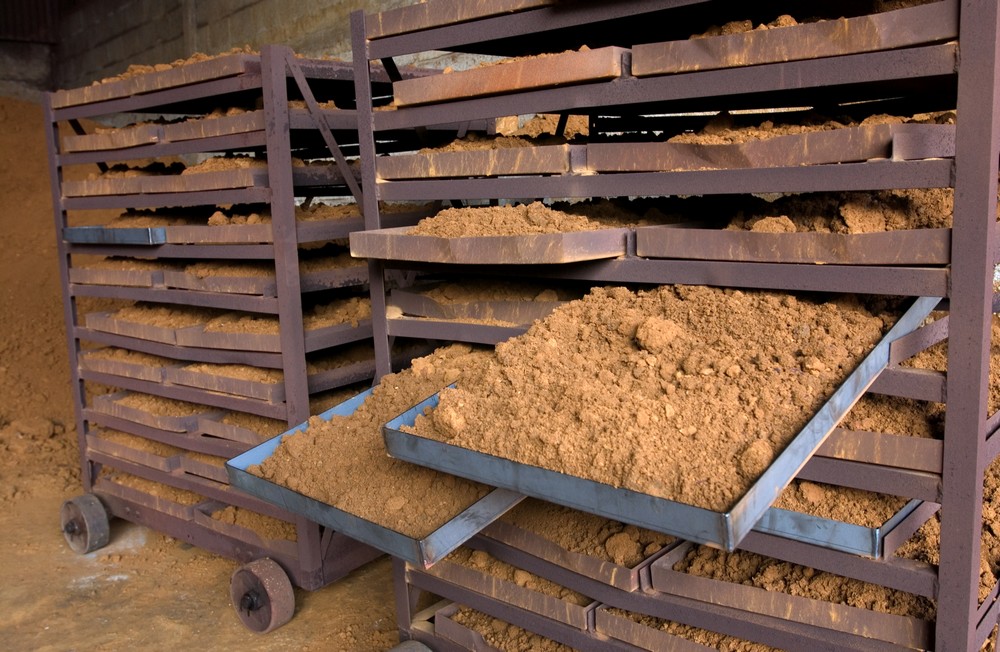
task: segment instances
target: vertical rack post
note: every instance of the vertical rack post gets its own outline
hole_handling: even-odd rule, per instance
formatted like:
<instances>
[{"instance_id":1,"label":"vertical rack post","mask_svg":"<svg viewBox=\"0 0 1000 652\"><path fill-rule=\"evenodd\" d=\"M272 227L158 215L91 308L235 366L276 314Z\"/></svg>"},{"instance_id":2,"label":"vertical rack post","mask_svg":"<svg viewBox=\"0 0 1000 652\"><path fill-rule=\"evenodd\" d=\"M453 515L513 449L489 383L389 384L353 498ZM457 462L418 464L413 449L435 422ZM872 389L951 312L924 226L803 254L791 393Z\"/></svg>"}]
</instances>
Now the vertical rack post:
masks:
<instances>
[{"instance_id":1,"label":"vertical rack post","mask_svg":"<svg viewBox=\"0 0 1000 652\"><path fill-rule=\"evenodd\" d=\"M993 264L996 224L999 141L997 130L1000 107L997 48L1000 31L1000 9L994 0L964 0L960 8L961 57L958 84L958 120L956 137L954 218L951 255L951 284L947 381L947 416L945 428L943 460L943 490L936 650L977 649L976 635L981 541L983 485L985 466L985 425L988 402Z\"/></svg>"},{"instance_id":2,"label":"vertical rack post","mask_svg":"<svg viewBox=\"0 0 1000 652\"><path fill-rule=\"evenodd\" d=\"M376 177L376 153L374 137L374 118L372 100L371 72L364 10L358 10L351 14L352 43L359 151L361 161L363 198L362 211L366 231L381 228ZM368 263L373 331L373 340L376 364L375 383L383 376L392 372L390 343L386 316L385 279L384 265L381 260L370 259Z\"/></svg>"},{"instance_id":3,"label":"vertical rack post","mask_svg":"<svg viewBox=\"0 0 1000 652\"><path fill-rule=\"evenodd\" d=\"M282 364L286 396L286 420L290 426L307 421L310 412L305 353L304 332L298 254L290 141L285 52L280 46L263 46L261 54L268 178L269 185Z\"/></svg>"},{"instance_id":4,"label":"vertical rack post","mask_svg":"<svg viewBox=\"0 0 1000 652\"><path fill-rule=\"evenodd\" d=\"M76 315L76 300L70 289L69 276L69 257L68 246L63 236L63 230L68 224L68 216L62 198L63 173L59 154L60 150L59 129L52 104L51 94L46 93L43 97L43 110L45 118L50 177L50 183L61 285L64 289L63 296L64 324L67 346L72 398L73 402L80 464L82 485L85 492L89 492L95 480L92 476L92 468L88 459L86 441L86 430L83 410L85 396L83 384L79 371L79 342L76 337L77 320Z\"/></svg>"}]
</instances>

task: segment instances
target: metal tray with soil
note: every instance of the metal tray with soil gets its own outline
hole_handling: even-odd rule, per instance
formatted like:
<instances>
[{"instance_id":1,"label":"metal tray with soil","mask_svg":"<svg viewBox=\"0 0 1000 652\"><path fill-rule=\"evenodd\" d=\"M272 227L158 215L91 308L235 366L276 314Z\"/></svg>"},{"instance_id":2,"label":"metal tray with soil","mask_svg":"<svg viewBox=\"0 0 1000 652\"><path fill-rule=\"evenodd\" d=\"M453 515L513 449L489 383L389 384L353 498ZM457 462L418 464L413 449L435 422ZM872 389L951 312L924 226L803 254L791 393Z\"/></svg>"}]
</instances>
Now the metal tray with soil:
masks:
<instances>
[{"instance_id":1,"label":"metal tray with soil","mask_svg":"<svg viewBox=\"0 0 1000 652\"><path fill-rule=\"evenodd\" d=\"M650 226L637 228L636 233L637 254L641 257L724 261L729 260L810 264L863 265L947 265L950 260L951 229L930 229L858 234L824 233L766 233Z\"/></svg>"},{"instance_id":2,"label":"metal tray with soil","mask_svg":"<svg viewBox=\"0 0 1000 652\"><path fill-rule=\"evenodd\" d=\"M596 604L592 599L558 585L526 570L500 560L481 550L459 549L422 572L465 589L556 621L585 632Z\"/></svg>"},{"instance_id":3,"label":"metal tray with soil","mask_svg":"<svg viewBox=\"0 0 1000 652\"><path fill-rule=\"evenodd\" d=\"M398 107L403 107L551 87L610 80L620 77L627 68L622 62L629 53L627 49L612 46L592 50L586 49L509 61L462 71L400 81L393 84L394 104Z\"/></svg>"},{"instance_id":4,"label":"metal tray with soil","mask_svg":"<svg viewBox=\"0 0 1000 652\"><path fill-rule=\"evenodd\" d=\"M191 433L196 430L198 421L213 412L213 408L201 405L133 392L118 392L94 397L92 410L156 429L180 433Z\"/></svg>"},{"instance_id":5,"label":"metal tray with soil","mask_svg":"<svg viewBox=\"0 0 1000 652\"><path fill-rule=\"evenodd\" d=\"M149 288L162 286L165 272L172 268L169 264L131 259L106 259L92 265L84 265L69 267L69 280L71 284L84 285L100 285Z\"/></svg>"},{"instance_id":6,"label":"metal tray with soil","mask_svg":"<svg viewBox=\"0 0 1000 652\"><path fill-rule=\"evenodd\" d=\"M364 258L457 264L557 264L613 258L625 255L626 247L627 229L606 229L591 231L517 235L475 236L449 238L409 234L409 226L352 233L350 237L352 255Z\"/></svg>"},{"instance_id":7,"label":"metal tray with soil","mask_svg":"<svg viewBox=\"0 0 1000 652\"><path fill-rule=\"evenodd\" d=\"M775 590L769 590L706 577L675 569L694 548L694 544L686 543L655 562L650 566L652 588L663 593L734 608L751 613L785 618L817 628L834 630L907 647L926 649L932 641L933 623L918 617L886 613ZM721 553L740 556L749 553Z\"/></svg>"},{"instance_id":8,"label":"metal tray with soil","mask_svg":"<svg viewBox=\"0 0 1000 652\"><path fill-rule=\"evenodd\" d=\"M247 365L221 365L197 363L174 367L164 371L164 379L170 383L275 403L285 401L285 389L282 370L260 368ZM374 353L370 345L362 343L323 352L307 364L307 381L310 394L368 379L374 375Z\"/></svg>"},{"instance_id":9,"label":"metal tray with soil","mask_svg":"<svg viewBox=\"0 0 1000 652\"><path fill-rule=\"evenodd\" d=\"M632 74L638 77L684 73L844 55L901 48L956 39L958 35L958 2L947 0L926 5L849 18L759 29L741 33L633 46L632 54Z\"/></svg>"},{"instance_id":10,"label":"metal tray with soil","mask_svg":"<svg viewBox=\"0 0 1000 652\"><path fill-rule=\"evenodd\" d=\"M527 298L523 300L483 297L480 301L471 296L466 300L443 300L433 293L435 289L448 287L438 284L433 285L391 290L387 301L389 309L398 309L404 315L444 320L494 320L516 324L527 324L544 317L564 302L556 294Z\"/></svg>"},{"instance_id":11,"label":"metal tray with soil","mask_svg":"<svg viewBox=\"0 0 1000 652\"><path fill-rule=\"evenodd\" d=\"M588 143L586 157L587 169L600 173L762 168L861 162L873 160L917 160L931 158L949 158L954 156L954 125L920 124L865 124L834 129L777 135L764 139L733 143L663 142Z\"/></svg>"},{"instance_id":12,"label":"metal tray with soil","mask_svg":"<svg viewBox=\"0 0 1000 652\"><path fill-rule=\"evenodd\" d=\"M161 283L167 287L205 292L243 294L270 297L278 296L273 265L248 266L238 265L223 266L216 263L217 270L207 273L203 270L193 272L190 268L182 271L164 271ZM310 270L302 270L300 277L301 288L304 292L359 285L367 282L367 269L363 261L329 259L329 265Z\"/></svg>"},{"instance_id":13,"label":"metal tray with soil","mask_svg":"<svg viewBox=\"0 0 1000 652\"><path fill-rule=\"evenodd\" d=\"M554 4L555 0L493 0L487 3L472 3L462 0L432 0L434 1L413 4L390 10L368 15L366 35L370 39L376 39L461 23L493 16L506 14Z\"/></svg>"},{"instance_id":14,"label":"metal tray with soil","mask_svg":"<svg viewBox=\"0 0 1000 652\"><path fill-rule=\"evenodd\" d=\"M141 353L115 347L104 347L104 348L82 351L79 357L80 371L85 372L91 372L153 382L163 382L165 369L180 363L171 359Z\"/></svg>"},{"instance_id":15,"label":"metal tray with soil","mask_svg":"<svg viewBox=\"0 0 1000 652\"><path fill-rule=\"evenodd\" d=\"M84 245L108 244L112 245L154 246L168 244L268 244L273 242L272 226L267 218L251 213L247 215L218 211L214 215L201 217L192 213L152 214L137 213L120 216L119 224L64 227L62 236L70 243ZM300 242L315 242L348 237L349 233L365 228L359 211L351 205L338 207L337 213L325 218L317 217L317 210L297 209L296 233ZM425 210L415 208L384 214L383 225L390 226L411 224L427 214Z\"/></svg>"},{"instance_id":16,"label":"metal tray with soil","mask_svg":"<svg viewBox=\"0 0 1000 652\"><path fill-rule=\"evenodd\" d=\"M420 567L430 566L523 499L520 494L503 490L494 490L462 512L452 515L447 521L435 524L432 534L421 539L406 536L372 521L364 519L247 472L249 467L263 463L281 443L283 438L307 430L307 422L275 437L227 462L226 468L231 484L253 495L289 511L301 514L312 520ZM319 415L320 419L328 420L337 415L345 416L353 413L371 394L369 390Z\"/></svg>"},{"instance_id":17,"label":"metal tray with soil","mask_svg":"<svg viewBox=\"0 0 1000 652\"><path fill-rule=\"evenodd\" d=\"M259 55L241 53L219 56L174 67L73 89L56 91L52 96L52 106L57 109L164 90L175 87L184 86L206 81L246 74L260 74L260 59Z\"/></svg>"},{"instance_id":18,"label":"metal tray with soil","mask_svg":"<svg viewBox=\"0 0 1000 652\"><path fill-rule=\"evenodd\" d=\"M266 168L251 169L235 169L200 172L195 174L175 174L128 177L102 178L63 182L63 195L68 198L83 197L146 195L166 195L174 193L200 192L249 188L268 188L268 173ZM335 186L345 184L344 177L336 166L317 166L295 167L292 171L293 183L297 186Z\"/></svg>"},{"instance_id":19,"label":"metal tray with soil","mask_svg":"<svg viewBox=\"0 0 1000 652\"><path fill-rule=\"evenodd\" d=\"M746 492L726 511L720 512L601 483L471 450L406 432L403 427L413 428L418 416L438 405L438 395L433 396L386 424L384 431L387 450L393 457L486 484L504 488L613 519L695 541L733 550L764 514L769 507L888 362L890 342L915 329L938 303L939 298L922 298L917 300L766 469Z\"/></svg>"},{"instance_id":20,"label":"metal tray with soil","mask_svg":"<svg viewBox=\"0 0 1000 652\"><path fill-rule=\"evenodd\" d=\"M685 637L672 634L620 615L612 608L602 605L595 610L594 630L598 633L608 637L637 647L644 650L674 650L678 652L707 652L718 649L692 641ZM641 618L656 621L660 620L647 616Z\"/></svg>"},{"instance_id":21,"label":"metal tray with soil","mask_svg":"<svg viewBox=\"0 0 1000 652\"><path fill-rule=\"evenodd\" d=\"M540 145L531 147L520 147L474 151L449 151L399 155L377 158L376 165L378 180L385 181L416 179L475 177L489 177L519 175L565 174L570 171L571 145Z\"/></svg>"}]
</instances>

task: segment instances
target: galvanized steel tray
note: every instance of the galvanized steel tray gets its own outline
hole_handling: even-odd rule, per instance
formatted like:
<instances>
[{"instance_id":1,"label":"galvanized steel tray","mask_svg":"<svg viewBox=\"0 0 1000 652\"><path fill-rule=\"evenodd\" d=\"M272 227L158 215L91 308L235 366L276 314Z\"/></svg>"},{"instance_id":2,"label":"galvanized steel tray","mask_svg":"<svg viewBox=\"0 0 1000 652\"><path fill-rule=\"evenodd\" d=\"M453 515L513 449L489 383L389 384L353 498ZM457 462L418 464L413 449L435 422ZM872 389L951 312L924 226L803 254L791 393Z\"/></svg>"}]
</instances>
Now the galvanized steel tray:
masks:
<instances>
[{"instance_id":1,"label":"galvanized steel tray","mask_svg":"<svg viewBox=\"0 0 1000 652\"><path fill-rule=\"evenodd\" d=\"M166 227L158 227L111 228L102 226L78 226L76 227L64 227L62 234L63 238L68 242L76 244L103 244L156 246L167 243Z\"/></svg>"},{"instance_id":2,"label":"galvanized steel tray","mask_svg":"<svg viewBox=\"0 0 1000 652\"><path fill-rule=\"evenodd\" d=\"M523 499L523 495L500 489L493 491L439 527L424 539L414 539L249 473L248 467L263 463L274 452L283 437L307 430L308 423L304 423L226 462L226 469L232 485L282 508L302 515L313 521L423 568L434 564ZM328 420L336 415L345 416L352 414L370 394L368 390L320 414L320 418Z\"/></svg>"},{"instance_id":3,"label":"galvanized steel tray","mask_svg":"<svg viewBox=\"0 0 1000 652\"><path fill-rule=\"evenodd\" d=\"M192 63L162 71L157 71L93 85L66 90L60 90L52 93L52 106L57 109L142 94L195 83L248 73L260 73L260 55L244 54L232 54Z\"/></svg>"},{"instance_id":4,"label":"galvanized steel tray","mask_svg":"<svg viewBox=\"0 0 1000 652\"><path fill-rule=\"evenodd\" d=\"M166 174L124 178L120 177L102 178L64 182L62 187L64 197L91 197L113 195L159 194L210 191L244 188L260 188L268 186L268 172L265 166L217 171L211 171L186 174ZM329 165L317 166L293 167L292 173L293 183L297 186L330 186L344 184L344 178L337 166Z\"/></svg>"},{"instance_id":5,"label":"galvanized steel tray","mask_svg":"<svg viewBox=\"0 0 1000 652\"><path fill-rule=\"evenodd\" d=\"M917 649L930 649L933 642L933 624L917 618L881 613L866 609L718 580L695 576L673 570L674 565L683 559L693 544L684 544L652 564L650 568L652 588L665 594L683 597L742 610L748 613L782 618L814 627L843 632Z\"/></svg>"},{"instance_id":6,"label":"galvanized steel tray","mask_svg":"<svg viewBox=\"0 0 1000 652\"><path fill-rule=\"evenodd\" d=\"M613 639L622 641L643 650L670 650L676 652L709 652L717 648L708 647L687 639L633 621L627 618L611 613L609 606L601 605L595 611L594 631Z\"/></svg>"},{"instance_id":7,"label":"galvanized steel tray","mask_svg":"<svg viewBox=\"0 0 1000 652\"><path fill-rule=\"evenodd\" d=\"M430 2L422 2L366 16L366 34L369 39L375 39L439 27L555 4L557 0L491 0L487 2L470 2L466 0L434 0Z\"/></svg>"},{"instance_id":8,"label":"galvanized steel tray","mask_svg":"<svg viewBox=\"0 0 1000 652\"><path fill-rule=\"evenodd\" d=\"M588 622L597 603L591 600L584 605L550 595L481 570L452 561L446 557L424 572L485 596L534 613L580 630L587 630ZM505 561L500 561L509 566L514 566Z\"/></svg>"},{"instance_id":9,"label":"galvanized steel tray","mask_svg":"<svg viewBox=\"0 0 1000 652\"><path fill-rule=\"evenodd\" d=\"M500 63L490 66L470 69L449 74L440 74L403 80L393 84L394 104L401 107L530 90L534 89L616 79L628 68L622 62L630 50L612 46L590 50L566 52L554 55Z\"/></svg>"},{"instance_id":10,"label":"galvanized steel tray","mask_svg":"<svg viewBox=\"0 0 1000 652\"><path fill-rule=\"evenodd\" d=\"M910 501L887 521L875 527L868 527L774 507L769 508L754 526L753 531L779 536L829 549L876 559L891 555L894 551L885 549L886 537L898 527L910 527L914 531L931 517L938 509L939 505L915 499Z\"/></svg>"},{"instance_id":11,"label":"galvanized steel tray","mask_svg":"<svg viewBox=\"0 0 1000 652\"><path fill-rule=\"evenodd\" d=\"M952 0L851 18L843 18L727 35L639 45L633 47L632 72L636 77L680 73L826 57L899 48L954 39L958 37L958 3Z\"/></svg>"},{"instance_id":12,"label":"galvanized steel tray","mask_svg":"<svg viewBox=\"0 0 1000 652\"><path fill-rule=\"evenodd\" d=\"M570 145L541 145L532 147L520 147L466 151L446 151L399 155L376 158L377 179L390 180L433 178L490 177L506 175L563 174L570 171Z\"/></svg>"},{"instance_id":13,"label":"galvanized steel tray","mask_svg":"<svg viewBox=\"0 0 1000 652\"><path fill-rule=\"evenodd\" d=\"M636 228L636 243L637 255L648 258L771 262L787 264L890 265L948 265L951 257L951 228L933 228L850 234L809 232L793 233L776 233L650 226Z\"/></svg>"},{"instance_id":14,"label":"galvanized steel tray","mask_svg":"<svg viewBox=\"0 0 1000 652\"><path fill-rule=\"evenodd\" d=\"M508 236L472 236L451 238L408 234L410 226L350 233L351 255L363 258L461 264L556 264L613 258L626 255L627 228L547 234Z\"/></svg>"},{"instance_id":15,"label":"galvanized steel tray","mask_svg":"<svg viewBox=\"0 0 1000 652\"><path fill-rule=\"evenodd\" d=\"M565 301L503 300L490 300L463 302L441 302L421 292L422 288L415 288L405 290L395 289L391 291L388 300L388 307L400 309L404 315L436 319L453 320L470 319L479 320L490 319L517 324L527 324L547 316Z\"/></svg>"},{"instance_id":16,"label":"galvanized steel tray","mask_svg":"<svg viewBox=\"0 0 1000 652\"><path fill-rule=\"evenodd\" d=\"M126 359L115 359L96 355L100 349L82 351L78 358L80 370L154 382L163 382L165 369L172 366L183 364L167 358L162 358L162 364L158 365L134 362Z\"/></svg>"},{"instance_id":17,"label":"galvanized steel tray","mask_svg":"<svg viewBox=\"0 0 1000 652\"><path fill-rule=\"evenodd\" d=\"M151 288L162 285L164 274L169 266L164 263L162 270L140 269L106 269L82 267L73 267L68 270L70 283L81 285L96 285Z\"/></svg>"},{"instance_id":18,"label":"galvanized steel tray","mask_svg":"<svg viewBox=\"0 0 1000 652\"><path fill-rule=\"evenodd\" d=\"M418 415L437 405L438 395L432 396L385 425L384 435L388 452L393 457L472 480L522 493L584 511L698 542L733 550L758 521L888 362L891 342L918 327L941 299L934 297L921 297L914 303L749 489L727 512L719 512L600 483L478 452L403 432L400 427L413 425Z\"/></svg>"},{"instance_id":19,"label":"galvanized steel tray","mask_svg":"<svg viewBox=\"0 0 1000 652\"><path fill-rule=\"evenodd\" d=\"M929 158L946 158L954 156L955 125L914 124L872 124L775 136L728 144L706 144L673 142L591 143L586 146L587 169L601 173L785 167L867 161L874 159L913 160Z\"/></svg>"}]
</instances>

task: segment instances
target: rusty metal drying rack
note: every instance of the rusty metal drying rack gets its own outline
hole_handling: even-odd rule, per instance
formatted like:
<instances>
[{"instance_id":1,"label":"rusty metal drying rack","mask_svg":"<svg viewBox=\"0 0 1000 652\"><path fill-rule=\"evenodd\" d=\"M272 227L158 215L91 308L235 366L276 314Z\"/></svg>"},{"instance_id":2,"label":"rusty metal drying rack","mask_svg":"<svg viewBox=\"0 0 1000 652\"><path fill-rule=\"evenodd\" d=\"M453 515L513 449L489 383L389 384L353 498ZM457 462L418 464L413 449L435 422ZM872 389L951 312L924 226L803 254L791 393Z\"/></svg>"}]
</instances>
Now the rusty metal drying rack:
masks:
<instances>
[{"instance_id":1,"label":"rusty metal drying rack","mask_svg":"<svg viewBox=\"0 0 1000 652\"><path fill-rule=\"evenodd\" d=\"M299 59L286 47L266 46L260 55L232 55L123 80L47 95L45 104L53 199L82 474L85 494L63 506L64 530L72 548L84 553L106 543L107 515L125 518L248 564L233 576L234 605L245 625L260 632L271 629L290 619L295 604L289 581L310 591L336 580L381 553L341 534L231 488L221 467L217 470L188 457L163 458L100 439L100 428L110 428L189 451L231 458L268 434L239 431L224 423L219 408L264 416L292 425L306 420L311 412L306 353L370 339L369 325L313 336L303 327L303 295L367 283L367 274L332 275L308 286L299 272L299 244L343 238L362 225L362 219L296 223L295 197L362 194L344 155L358 152L351 66L336 62ZM180 345L172 338L150 339L142 332L117 332L83 323L76 307L80 297L104 297L206 307L276 316L280 327L273 350L255 350L250 344L221 349L208 344ZM255 152L267 155L266 174L256 172L248 182L192 192L191 177L177 177L167 192L124 191L120 193L66 196L63 171L66 166L95 163L103 170L110 161L219 152ZM83 283L74 275L73 256L85 254L195 260L258 259L275 265L270 289L243 293L151 285L145 287ZM282 371L279 398L218 393L215 389L168 382L148 370L81 364L81 342L114 346L176 360L248 364ZM194 230L172 240L170 229L92 229L77 226L84 211L103 208L192 207L223 204L267 204L272 217L271 226L250 226L251 236L220 239ZM97 383L205 405L206 413L181 424L149 414L132 414L108 402L104 409L86 399L86 383ZM119 130L111 136L85 133L80 119L126 114L204 115L220 106L263 107L241 115ZM266 540L250 529L224 524L210 516L230 504L294 523L297 541ZM195 505L157 497L101 474L102 468L121 472L201 496ZM353 365L319 379L326 389L372 378L372 365ZM293 169L292 154L305 158L333 158L335 165ZM410 136L398 131L379 146L404 146ZM320 109L316 96L348 108ZM70 124L77 136L60 137L60 124ZM118 143L107 138L145 137L145 141ZM295 96L305 100L305 110L288 107ZM377 82L375 87L388 94L388 85ZM278 563L261 567L262 557Z\"/></svg>"},{"instance_id":2,"label":"rusty metal drying rack","mask_svg":"<svg viewBox=\"0 0 1000 652\"><path fill-rule=\"evenodd\" d=\"M535 54L539 43L553 43L552 49L667 41L688 35L674 33L705 12L718 11L716 3L665 0L557 6L548 2L506 2L507 13L453 17L408 29L404 15L354 16L352 23L362 159L373 162L375 137L383 129L425 126L441 122L546 112L589 115L593 134L670 121L650 114L797 106L846 106L857 102L909 111L959 109L953 155L908 161L726 170L390 181L380 180L374 164L364 166L366 225L368 231L382 227L379 200L447 200L685 194L728 194L939 187L955 189L954 220L946 265L821 265L715 260L648 259L635 255L634 242L624 258L555 266L517 266L517 276L637 283L687 283L737 287L946 297L951 318L915 332L894 350L889 366L870 391L948 403L944 442L920 448L920 464L882 463L869 440L857 447L838 439L805 466L799 477L942 503L942 538L938 568L896 560L878 562L751 532L741 547L937 599L937 620L930 635L935 649L977 650L998 620L997 585L981 605L977 596L984 469L998 452L997 417L987 413L993 266L997 261L996 191L1000 137L998 81L1000 8L984 0L938 3L926 11L942 12L951 35L902 47L673 75L637 77L626 72L614 80L401 107L389 112L370 112L370 62L381 60L391 72L391 57L434 49L501 55ZM865 647L867 639L666 594L651 602L636 596L634 609L782 646ZM390 370L387 356L395 326L385 318L384 270L391 268L469 272L470 267L376 260L369 262L379 376ZM401 631L429 641L424 630L410 629L414 591L427 590L458 600L468 590L447 586L416 569L400 567L398 606ZM948 336L948 375L915 373L896 364ZM528 562L521 567L573 586L565 569ZM502 617L518 611L501 602L485 600L481 607ZM503 266L475 266L476 272L501 276L513 273ZM580 584L578 590L613 604L615 598ZM427 3L417 11L430 15L436 3ZM615 42L634 33L634 43Z\"/></svg>"}]
</instances>

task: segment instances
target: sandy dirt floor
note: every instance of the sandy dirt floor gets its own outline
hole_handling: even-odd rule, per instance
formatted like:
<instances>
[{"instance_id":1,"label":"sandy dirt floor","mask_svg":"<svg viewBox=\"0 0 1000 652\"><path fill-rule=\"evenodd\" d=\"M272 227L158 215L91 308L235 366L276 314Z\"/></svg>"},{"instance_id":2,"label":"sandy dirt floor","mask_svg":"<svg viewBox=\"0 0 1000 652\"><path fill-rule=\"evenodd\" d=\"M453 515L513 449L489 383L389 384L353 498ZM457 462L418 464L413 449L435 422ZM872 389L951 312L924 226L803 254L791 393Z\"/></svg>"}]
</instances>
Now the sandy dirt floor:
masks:
<instances>
[{"instance_id":1,"label":"sandy dirt floor","mask_svg":"<svg viewBox=\"0 0 1000 652\"><path fill-rule=\"evenodd\" d=\"M39 106L0 97L0 195L5 209L0 215L0 402L0 552L5 579L0 584L0 604L5 605L0 647L12 651L215 649L272 650L375 650L388 648L396 639L389 564L384 558L317 592L296 591L296 615L290 623L269 635L257 635L242 627L228 601L229 577L238 564L120 520L113 525L110 546L85 556L75 555L65 544L58 521L61 501L81 493L72 410L42 112Z\"/></svg>"}]
</instances>

